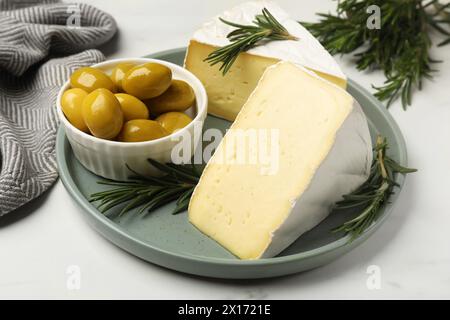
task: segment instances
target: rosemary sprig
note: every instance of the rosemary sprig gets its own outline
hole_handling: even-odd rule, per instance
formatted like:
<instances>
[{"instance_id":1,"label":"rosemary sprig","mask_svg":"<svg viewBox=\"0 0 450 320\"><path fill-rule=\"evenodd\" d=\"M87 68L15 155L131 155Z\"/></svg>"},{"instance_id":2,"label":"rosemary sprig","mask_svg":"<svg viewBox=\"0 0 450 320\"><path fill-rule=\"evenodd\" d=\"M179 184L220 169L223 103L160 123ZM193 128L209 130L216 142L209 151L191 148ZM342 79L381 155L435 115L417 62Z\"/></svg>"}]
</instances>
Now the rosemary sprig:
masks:
<instances>
[{"instance_id":1,"label":"rosemary sprig","mask_svg":"<svg viewBox=\"0 0 450 320\"><path fill-rule=\"evenodd\" d=\"M244 25L228 21L222 18L218 18L224 23L237 29L229 33L227 37L231 43L216 50L209 54L205 61L209 62L212 66L221 63L220 69L224 75L227 73L239 55L239 54L259 45L264 42L278 40L299 40L294 36L289 34L285 27L281 25L271 13L265 8L264 8L261 15L257 15L252 23L255 25Z\"/></svg>"},{"instance_id":2,"label":"rosemary sprig","mask_svg":"<svg viewBox=\"0 0 450 320\"><path fill-rule=\"evenodd\" d=\"M344 196L342 201L335 204L335 209L339 210L353 208L362 208L362 212L356 217L336 228L332 231L337 232L341 231L350 234L350 242L370 227L380 214L382 206L393 192L393 188L397 185L394 179L394 175L398 173L405 174L417 171L416 169L407 168L400 165L391 158L386 155L386 151L388 148L387 140L378 135L375 150L375 157L371 169L370 175L366 182L353 192Z\"/></svg>"},{"instance_id":3,"label":"rosemary sprig","mask_svg":"<svg viewBox=\"0 0 450 320\"><path fill-rule=\"evenodd\" d=\"M346 54L357 51L355 55L358 70L381 68L386 78L384 85L375 87L376 91L375 96L382 101L387 101L387 107L400 96L404 110L411 104L413 90L422 88L422 79L432 78L432 64L438 62L430 57L429 52L432 42L430 38L430 32L434 30L448 38L439 44L440 46L450 43L450 4L440 4L438 0L340 0L337 7L337 15L327 14L317 14L322 18L316 23L301 22L309 31L321 41L325 48L333 54ZM369 29L366 24L371 13L367 13L367 8L373 5L380 7L380 29Z\"/></svg>"},{"instance_id":4,"label":"rosemary sprig","mask_svg":"<svg viewBox=\"0 0 450 320\"><path fill-rule=\"evenodd\" d=\"M118 214L121 215L137 207L141 207L138 212L142 213L145 211L150 212L172 201L177 200L175 210L171 213L176 214L187 209L191 195L199 179L199 175L194 167L188 168L187 166L171 164L163 164L148 158L149 163L164 173L162 177L152 177L142 176L128 167L128 169L135 175L130 177L130 181L123 182L110 180L106 181L99 181L98 184L113 186L114 188L109 190L98 192L91 195L90 202L101 202L98 206L99 210L103 213L119 205L124 205Z\"/></svg>"}]
</instances>

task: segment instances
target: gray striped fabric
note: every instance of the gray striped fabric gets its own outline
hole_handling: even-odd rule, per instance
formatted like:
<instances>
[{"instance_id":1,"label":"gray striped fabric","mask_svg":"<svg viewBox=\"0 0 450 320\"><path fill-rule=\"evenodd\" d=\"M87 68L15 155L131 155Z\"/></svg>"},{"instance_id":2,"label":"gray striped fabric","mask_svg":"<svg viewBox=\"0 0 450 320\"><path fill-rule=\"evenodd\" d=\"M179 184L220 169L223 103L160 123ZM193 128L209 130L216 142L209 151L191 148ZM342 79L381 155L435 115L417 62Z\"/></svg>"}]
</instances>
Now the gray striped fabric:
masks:
<instances>
[{"instance_id":1,"label":"gray striped fabric","mask_svg":"<svg viewBox=\"0 0 450 320\"><path fill-rule=\"evenodd\" d=\"M116 32L116 24L111 16L91 6L83 4L77 5L63 4L58 1L16 0L0 0L0 179L0 217L38 196L53 184L57 177L55 154L55 138L58 125L55 103L59 87L66 81L73 70L104 60L102 53L93 49L109 40Z\"/></svg>"}]
</instances>

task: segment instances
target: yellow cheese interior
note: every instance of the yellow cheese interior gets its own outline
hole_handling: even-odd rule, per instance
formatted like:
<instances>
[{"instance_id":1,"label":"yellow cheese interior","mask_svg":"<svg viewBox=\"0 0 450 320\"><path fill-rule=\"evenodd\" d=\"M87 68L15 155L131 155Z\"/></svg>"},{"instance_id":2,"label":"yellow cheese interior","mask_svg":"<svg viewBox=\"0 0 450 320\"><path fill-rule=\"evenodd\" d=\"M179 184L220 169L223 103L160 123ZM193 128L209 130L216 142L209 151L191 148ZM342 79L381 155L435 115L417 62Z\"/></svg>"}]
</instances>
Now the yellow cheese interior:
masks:
<instances>
[{"instance_id":1,"label":"yellow cheese interior","mask_svg":"<svg viewBox=\"0 0 450 320\"><path fill-rule=\"evenodd\" d=\"M278 170L273 174L267 175L261 174L261 165L248 163L237 164L232 161L237 155L229 150L237 150L236 141L230 133L225 136L203 173L200 181L191 199L189 210L189 221L201 231L218 242L241 259L256 259L261 256L272 240L272 234L283 222L291 212L293 204L307 188L315 172L333 146L336 133L352 109L352 98L343 90L319 78L288 62L282 62L268 69L233 124L231 129L274 129L279 131ZM221 164L217 159L231 159ZM250 148L250 144L244 144L245 148Z\"/></svg>"},{"instance_id":2,"label":"yellow cheese interior","mask_svg":"<svg viewBox=\"0 0 450 320\"><path fill-rule=\"evenodd\" d=\"M185 63L185 67L197 76L201 81L205 87L208 95L208 111L209 113L228 120L233 121L255 87L267 67L280 61L277 59L263 57L245 53L240 54L236 61L224 77L219 69L220 65L211 66L203 60L218 47L216 47L191 40L188 51ZM334 83L343 88L346 88L346 80L324 73L312 70L317 74L325 79Z\"/></svg>"}]
</instances>

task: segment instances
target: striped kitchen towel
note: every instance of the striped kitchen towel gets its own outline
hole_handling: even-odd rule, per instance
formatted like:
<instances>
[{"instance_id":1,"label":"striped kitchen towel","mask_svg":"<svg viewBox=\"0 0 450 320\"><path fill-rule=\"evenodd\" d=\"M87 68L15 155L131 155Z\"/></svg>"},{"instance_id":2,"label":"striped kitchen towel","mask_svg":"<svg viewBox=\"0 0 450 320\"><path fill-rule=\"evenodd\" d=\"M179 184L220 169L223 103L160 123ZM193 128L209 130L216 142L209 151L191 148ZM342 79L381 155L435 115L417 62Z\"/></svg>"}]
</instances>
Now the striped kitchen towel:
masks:
<instances>
[{"instance_id":1,"label":"striped kitchen towel","mask_svg":"<svg viewBox=\"0 0 450 320\"><path fill-rule=\"evenodd\" d=\"M0 216L4 215L38 196L51 186L57 178L57 172L55 156L55 141L58 124L55 102L58 90L74 70L82 66L90 65L104 60L102 53L93 49L109 40L116 31L116 23L111 16L91 6L84 4L66 4L53 0L0 0Z\"/></svg>"}]
</instances>

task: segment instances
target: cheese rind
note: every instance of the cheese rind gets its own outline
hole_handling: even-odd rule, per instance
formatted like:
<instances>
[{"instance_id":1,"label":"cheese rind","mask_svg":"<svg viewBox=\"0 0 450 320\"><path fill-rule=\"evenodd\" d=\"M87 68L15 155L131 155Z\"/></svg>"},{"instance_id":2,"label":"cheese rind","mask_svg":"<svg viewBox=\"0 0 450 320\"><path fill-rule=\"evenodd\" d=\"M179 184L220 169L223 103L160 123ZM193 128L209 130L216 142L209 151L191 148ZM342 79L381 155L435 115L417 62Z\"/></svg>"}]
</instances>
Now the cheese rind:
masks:
<instances>
[{"instance_id":1,"label":"cheese rind","mask_svg":"<svg viewBox=\"0 0 450 320\"><path fill-rule=\"evenodd\" d=\"M371 138L366 118L356 99L351 112L337 132L333 146L324 160L316 171L314 177L306 190L294 204L291 213L281 226L273 234L273 238L277 240L272 242L260 258L273 257L290 245L302 234L313 228L328 216L334 204L342 199L342 195L352 192L368 178L373 155Z\"/></svg>"},{"instance_id":2,"label":"cheese rind","mask_svg":"<svg viewBox=\"0 0 450 320\"><path fill-rule=\"evenodd\" d=\"M322 77L344 88L346 87L346 77L334 59L312 35L302 26L274 3L269 1L254 1L241 4L227 11L204 24L200 29L195 32L189 45L185 61L185 67L196 75L205 86L209 100L208 113L233 121L267 67L281 61L289 61L301 65ZM227 34L234 28L225 24L218 19L220 17L233 22L252 25L255 15L260 14L263 8L267 8L286 29L300 40L271 41L265 44L257 46L240 55L224 77L219 69L220 65L211 66L204 59L214 50L228 44Z\"/></svg>"},{"instance_id":3,"label":"cheese rind","mask_svg":"<svg viewBox=\"0 0 450 320\"><path fill-rule=\"evenodd\" d=\"M302 234L316 225L327 216L333 204L345 194L352 191L366 180L369 174L372 156L370 137L366 119L358 105L348 93L301 67L287 62L280 62L266 70L257 87L247 101L230 129L235 130L266 129L279 131L278 171L270 175L261 174L261 164L247 163L243 164L223 163L215 160L229 158L228 150L235 150L233 136L227 133L206 167L190 201L189 210L189 219L198 229L218 242L241 259L255 259L277 255Z\"/></svg>"}]
</instances>

